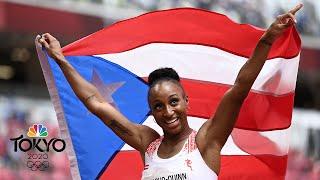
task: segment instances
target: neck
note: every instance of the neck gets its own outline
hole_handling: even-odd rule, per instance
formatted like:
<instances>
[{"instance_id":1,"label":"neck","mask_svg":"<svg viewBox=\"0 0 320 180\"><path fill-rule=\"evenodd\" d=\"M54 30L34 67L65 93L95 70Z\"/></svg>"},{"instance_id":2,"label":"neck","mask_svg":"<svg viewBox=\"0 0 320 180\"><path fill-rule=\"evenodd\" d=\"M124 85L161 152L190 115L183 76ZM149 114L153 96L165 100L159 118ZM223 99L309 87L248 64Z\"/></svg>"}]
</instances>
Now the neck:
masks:
<instances>
[{"instance_id":1,"label":"neck","mask_svg":"<svg viewBox=\"0 0 320 180\"><path fill-rule=\"evenodd\" d=\"M164 132L164 137L163 142L167 144L176 144L183 140L184 140L190 135L193 130L188 126L184 129L184 130L177 134L171 134Z\"/></svg>"}]
</instances>

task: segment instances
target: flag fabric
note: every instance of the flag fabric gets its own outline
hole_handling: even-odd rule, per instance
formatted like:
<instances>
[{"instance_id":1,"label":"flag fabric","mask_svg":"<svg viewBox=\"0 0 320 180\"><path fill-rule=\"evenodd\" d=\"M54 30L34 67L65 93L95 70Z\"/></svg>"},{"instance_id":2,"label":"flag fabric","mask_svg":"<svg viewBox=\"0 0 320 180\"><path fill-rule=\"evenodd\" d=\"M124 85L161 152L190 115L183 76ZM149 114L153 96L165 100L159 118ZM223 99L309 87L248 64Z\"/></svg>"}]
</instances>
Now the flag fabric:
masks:
<instances>
[{"instance_id":1,"label":"flag fabric","mask_svg":"<svg viewBox=\"0 0 320 180\"><path fill-rule=\"evenodd\" d=\"M247 24L237 24L225 16L217 13L190 8L175 9L151 12L131 19L121 21L68 45L62 49L67 59L84 78L94 84L105 99L133 122L147 125L162 133L160 128L149 114L147 99L148 86L145 81L149 73L160 67L173 67L181 77L183 85L189 98L188 120L191 127L197 130L205 121L213 115L219 102L226 90L232 86L241 67L250 56L264 30ZM220 179L284 179L287 165L288 145L288 132L290 128L296 80L299 62L301 43L299 36L294 27L290 27L276 41L272 47L267 60L242 107L235 127L222 150ZM122 141L96 117L89 112L73 92L56 63L38 46L38 54L52 101L56 111L62 136L66 139L72 175L76 179L140 179L143 168L143 163L138 152Z\"/></svg>"}]
</instances>

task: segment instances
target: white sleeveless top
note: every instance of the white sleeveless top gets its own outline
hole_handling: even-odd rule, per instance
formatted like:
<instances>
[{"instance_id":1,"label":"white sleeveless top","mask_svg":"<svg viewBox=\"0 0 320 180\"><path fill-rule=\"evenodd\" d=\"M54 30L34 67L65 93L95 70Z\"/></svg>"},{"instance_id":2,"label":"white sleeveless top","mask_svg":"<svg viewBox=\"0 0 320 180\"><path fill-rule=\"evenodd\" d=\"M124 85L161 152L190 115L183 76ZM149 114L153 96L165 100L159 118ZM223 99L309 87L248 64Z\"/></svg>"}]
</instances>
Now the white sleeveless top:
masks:
<instances>
[{"instance_id":1,"label":"white sleeveless top","mask_svg":"<svg viewBox=\"0 0 320 180\"><path fill-rule=\"evenodd\" d=\"M195 139L197 132L193 131L189 136L184 145L182 149L179 153L172 157L167 159L163 159L157 156L158 149L163 139L163 136L153 142L149 145L145 154L145 165L144 170L142 176L142 180L173 180L177 179L182 180L216 180L217 176L214 171L209 168L203 159L196 145Z\"/></svg>"}]
</instances>

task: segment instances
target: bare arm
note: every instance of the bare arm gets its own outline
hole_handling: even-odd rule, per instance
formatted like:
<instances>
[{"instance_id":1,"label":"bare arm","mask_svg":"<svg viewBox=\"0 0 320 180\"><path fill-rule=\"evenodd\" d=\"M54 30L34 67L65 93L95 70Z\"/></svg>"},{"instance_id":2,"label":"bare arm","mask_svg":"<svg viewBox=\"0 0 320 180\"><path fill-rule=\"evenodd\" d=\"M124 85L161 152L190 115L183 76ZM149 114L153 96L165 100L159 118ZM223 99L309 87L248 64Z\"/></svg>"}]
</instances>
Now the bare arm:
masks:
<instances>
[{"instance_id":1,"label":"bare arm","mask_svg":"<svg viewBox=\"0 0 320 180\"><path fill-rule=\"evenodd\" d=\"M263 66L273 43L280 34L287 28L295 23L294 15L303 5L298 5L286 14L278 16L276 20L263 35L258 42L251 57L247 61L240 70L238 74L233 87L226 92L217 108L215 115L202 126L198 133L198 145L200 150L202 150L204 159L211 163L212 158L217 161L219 161L218 157L220 157L220 152L232 130L234 126L239 113L240 109L252 86ZM216 163L217 166L212 167L217 173L220 166Z\"/></svg>"},{"instance_id":2,"label":"bare arm","mask_svg":"<svg viewBox=\"0 0 320 180\"><path fill-rule=\"evenodd\" d=\"M83 78L81 76L65 58L62 52L60 44L55 38L48 33L41 36L37 36L36 42L41 43L46 49L50 57L51 57L56 61L70 85L77 96L88 109L97 116L123 140L134 148L141 152L144 152L149 144L155 139L159 136L154 130L146 126L135 124L131 122L111 105L105 101L95 86L88 82Z\"/></svg>"}]
</instances>

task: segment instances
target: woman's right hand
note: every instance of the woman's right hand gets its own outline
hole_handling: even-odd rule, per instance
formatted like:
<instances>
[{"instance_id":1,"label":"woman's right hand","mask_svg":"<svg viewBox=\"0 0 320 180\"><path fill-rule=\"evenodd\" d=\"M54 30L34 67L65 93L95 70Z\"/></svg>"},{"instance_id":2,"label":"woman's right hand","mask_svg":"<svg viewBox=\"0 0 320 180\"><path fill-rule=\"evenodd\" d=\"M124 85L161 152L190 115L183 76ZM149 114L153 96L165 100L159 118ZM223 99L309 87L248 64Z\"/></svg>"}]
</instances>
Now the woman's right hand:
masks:
<instances>
[{"instance_id":1,"label":"woman's right hand","mask_svg":"<svg viewBox=\"0 0 320 180\"><path fill-rule=\"evenodd\" d=\"M295 15L303 6L303 4L298 4L297 6L286 13L278 16L276 19L270 26L262 37L261 39L271 45L276 39L279 36L289 27L296 24L296 20Z\"/></svg>"},{"instance_id":2,"label":"woman's right hand","mask_svg":"<svg viewBox=\"0 0 320 180\"><path fill-rule=\"evenodd\" d=\"M46 34L39 35L36 37L36 41L38 41L46 50L49 56L55 60L57 62L63 60L65 60L65 58L62 52L61 46L58 40L50 34L48 33L44 33Z\"/></svg>"}]
</instances>

